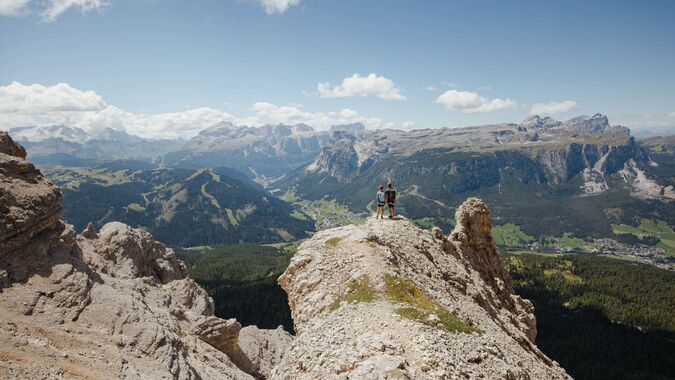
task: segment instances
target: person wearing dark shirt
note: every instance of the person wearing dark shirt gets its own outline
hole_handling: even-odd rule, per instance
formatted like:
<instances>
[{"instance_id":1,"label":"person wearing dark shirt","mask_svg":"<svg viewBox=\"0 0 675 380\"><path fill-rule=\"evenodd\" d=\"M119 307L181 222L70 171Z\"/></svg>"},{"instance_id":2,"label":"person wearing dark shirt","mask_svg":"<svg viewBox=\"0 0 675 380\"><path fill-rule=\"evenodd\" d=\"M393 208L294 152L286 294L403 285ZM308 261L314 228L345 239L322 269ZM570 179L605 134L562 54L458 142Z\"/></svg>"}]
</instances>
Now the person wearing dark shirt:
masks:
<instances>
[{"instance_id":1,"label":"person wearing dark shirt","mask_svg":"<svg viewBox=\"0 0 675 380\"><path fill-rule=\"evenodd\" d=\"M393 185L391 181L389 181L387 185L387 189L385 192L385 199L389 209L389 218L393 220L395 209L396 195L396 191L393 187Z\"/></svg>"}]
</instances>

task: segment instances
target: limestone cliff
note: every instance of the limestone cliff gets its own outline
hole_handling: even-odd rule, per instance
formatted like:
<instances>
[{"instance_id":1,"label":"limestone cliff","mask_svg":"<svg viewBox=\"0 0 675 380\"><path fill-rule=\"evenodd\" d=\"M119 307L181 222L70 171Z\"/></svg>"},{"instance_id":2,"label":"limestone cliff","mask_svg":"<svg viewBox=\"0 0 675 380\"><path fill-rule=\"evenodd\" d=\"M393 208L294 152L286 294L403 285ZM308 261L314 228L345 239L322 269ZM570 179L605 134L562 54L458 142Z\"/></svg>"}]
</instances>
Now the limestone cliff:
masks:
<instances>
[{"instance_id":1,"label":"limestone cliff","mask_svg":"<svg viewBox=\"0 0 675 380\"><path fill-rule=\"evenodd\" d=\"M459 208L456 215L457 226L447 238L438 228L433 233L419 229L405 219L391 220L369 219L364 226L349 226L320 232L302 245L279 282L288 294L297 336L280 363L272 372L273 378L290 379L336 378L341 379L442 379L465 378L508 379L567 379L569 375L535 346L536 324L531 303L513 293L510 278L499 260L491 234L490 212L480 200L471 198Z\"/></svg>"}]
</instances>

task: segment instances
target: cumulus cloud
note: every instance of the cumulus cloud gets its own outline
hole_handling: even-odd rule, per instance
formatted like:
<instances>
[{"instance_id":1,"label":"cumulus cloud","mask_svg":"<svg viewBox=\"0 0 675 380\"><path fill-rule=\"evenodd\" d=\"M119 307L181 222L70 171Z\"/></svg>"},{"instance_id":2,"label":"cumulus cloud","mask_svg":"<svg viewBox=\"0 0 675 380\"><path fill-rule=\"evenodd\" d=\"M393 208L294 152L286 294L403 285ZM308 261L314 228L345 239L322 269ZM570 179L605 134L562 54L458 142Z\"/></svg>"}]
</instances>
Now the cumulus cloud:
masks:
<instances>
[{"instance_id":1,"label":"cumulus cloud","mask_svg":"<svg viewBox=\"0 0 675 380\"><path fill-rule=\"evenodd\" d=\"M30 0L0 0L0 16L19 16L24 14L28 11L27 6Z\"/></svg>"},{"instance_id":2,"label":"cumulus cloud","mask_svg":"<svg viewBox=\"0 0 675 380\"><path fill-rule=\"evenodd\" d=\"M554 115L567 112L579 108L578 104L575 101L567 100L565 101L559 101L561 102L554 101L547 103L539 103L533 104L529 113L532 115L536 114L541 115Z\"/></svg>"},{"instance_id":3,"label":"cumulus cloud","mask_svg":"<svg viewBox=\"0 0 675 380\"><path fill-rule=\"evenodd\" d=\"M41 17L46 21L54 21L61 15L71 8L77 8L84 14L94 11L102 12L107 5L107 1L103 0L50 0L46 2L46 6L40 13Z\"/></svg>"},{"instance_id":4,"label":"cumulus cloud","mask_svg":"<svg viewBox=\"0 0 675 380\"><path fill-rule=\"evenodd\" d=\"M20 16L29 14L33 11L37 11L42 19L47 22L53 22L60 16L71 8L79 9L83 13L87 13L93 11L97 11L102 12L108 4L106 0L0 0L0 16ZM35 4L35 9L31 9L30 5Z\"/></svg>"},{"instance_id":5,"label":"cumulus cloud","mask_svg":"<svg viewBox=\"0 0 675 380\"><path fill-rule=\"evenodd\" d=\"M399 90L391 79L371 73L367 76L362 76L358 74L354 74L350 77L345 77L341 84L334 86L327 82L317 84L317 89L320 97L325 98L362 97L372 95L385 100L406 100L406 97L401 94Z\"/></svg>"},{"instance_id":6,"label":"cumulus cloud","mask_svg":"<svg viewBox=\"0 0 675 380\"><path fill-rule=\"evenodd\" d=\"M273 124L279 123L290 124L304 123L321 130L327 129L333 125L346 124L360 122L370 128L381 128L383 124L382 120L376 117L368 117L360 115L357 111L347 108L338 111L322 112L311 112L303 110L299 105L278 105L267 102L257 102L249 109L255 114L242 119L237 120L239 123L252 125Z\"/></svg>"},{"instance_id":7,"label":"cumulus cloud","mask_svg":"<svg viewBox=\"0 0 675 380\"><path fill-rule=\"evenodd\" d=\"M279 105L267 102L257 102L250 109L251 115L236 119L232 114L213 108L201 107L166 113L134 113L109 104L94 91L83 91L64 83L48 86L38 84L28 85L13 81L10 85L0 86L0 129L6 130L16 127L47 125L63 125L80 128L95 136L106 128L123 131L146 138L190 138L202 130L223 121L231 121L252 126L281 123L290 124L304 123L319 129L327 129L333 125L360 122L371 128L381 128L385 125L381 119L362 115L350 108L327 112L312 112L304 110L301 104Z\"/></svg>"},{"instance_id":8,"label":"cumulus cloud","mask_svg":"<svg viewBox=\"0 0 675 380\"><path fill-rule=\"evenodd\" d=\"M401 125L401 129L406 130L411 130L415 128L415 123L411 121L404 121Z\"/></svg>"},{"instance_id":9,"label":"cumulus cloud","mask_svg":"<svg viewBox=\"0 0 675 380\"><path fill-rule=\"evenodd\" d=\"M510 108L514 108L517 106L517 102L510 99L499 99L501 98L489 99L481 96L476 93L467 91L447 90L437 98L436 103L442 104L448 110L460 111L467 113L488 112Z\"/></svg>"},{"instance_id":10,"label":"cumulus cloud","mask_svg":"<svg viewBox=\"0 0 675 380\"><path fill-rule=\"evenodd\" d=\"M265 11L269 15L276 13L283 13L292 6L296 6L300 4L300 0L255 0Z\"/></svg>"},{"instance_id":11,"label":"cumulus cloud","mask_svg":"<svg viewBox=\"0 0 675 380\"><path fill-rule=\"evenodd\" d=\"M62 124L80 128L90 133L95 134L106 128L124 131L147 138L167 138L190 137L202 129L222 121L232 119L232 115L216 109L204 107L177 112L152 114L133 113L108 104L95 91L82 91L62 82L53 86L33 85L25 85L15 81L6 86L0 86L0 127L4 129L25 126Z\"/></svg>"}]
</instances>

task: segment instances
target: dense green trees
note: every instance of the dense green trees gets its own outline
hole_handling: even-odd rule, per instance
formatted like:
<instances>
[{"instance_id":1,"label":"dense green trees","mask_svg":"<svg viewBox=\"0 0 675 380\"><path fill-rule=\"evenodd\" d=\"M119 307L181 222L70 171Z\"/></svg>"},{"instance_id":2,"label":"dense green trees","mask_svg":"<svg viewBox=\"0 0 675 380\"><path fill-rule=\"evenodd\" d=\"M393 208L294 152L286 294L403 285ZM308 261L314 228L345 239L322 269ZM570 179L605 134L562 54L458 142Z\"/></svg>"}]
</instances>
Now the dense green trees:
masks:
<instances>
[{"instance_id":1,"label":"dense green trees","mask_svg":"<svg viewBox=\"0 0 675 380\"><path fill-rule=\"evenodd\" d=\"M271 246L251 244L232 245L194 250L177 250L178 257L186 262L191 276L213 297L215 304L215 314L222 318L236 318L243 325L256 325L262 328L275 328L282 324L287 331L293 332L293 328L286 294L276 282L277 279L286 268L295 249L294 245Z\"/></svg>"},{"instance_id":2,"label":"dense green trees","mask_svg":"<svg viewBox=\"0 0 675 380\"><path fill-rule=\"evenodd\" d=\"M675 273L643 265L590 255L547 256L539 255L504 255L504 259L514 283L515 291L534 303L538 326L537 345L549 356L560 363L575 379L675 379L675 367L672 362L675 355Z\"/></svg>"}]
</instances>

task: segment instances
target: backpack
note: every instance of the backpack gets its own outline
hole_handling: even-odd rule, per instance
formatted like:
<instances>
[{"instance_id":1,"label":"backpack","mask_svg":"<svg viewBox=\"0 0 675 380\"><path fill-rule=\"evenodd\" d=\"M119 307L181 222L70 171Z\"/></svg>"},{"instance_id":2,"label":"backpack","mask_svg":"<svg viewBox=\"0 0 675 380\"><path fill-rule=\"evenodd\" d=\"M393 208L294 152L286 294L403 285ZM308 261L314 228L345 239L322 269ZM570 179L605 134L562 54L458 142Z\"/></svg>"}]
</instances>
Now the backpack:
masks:
<instances>
[{"instance_id":1,"label":"backpack","mask_svg":"<svg viewBox=\"0 0 675 380\"><path fill-rule=\"evenodd\" d=\"M378 191L377 195L378 197L378 202L380 203L384 203L385 201L385 193L382 191Z\"/></svg>"},{"instance_id":2,"label":"backpack","mask_svg":"<svg viewBox=\"0 0 675 380\"><path fill-rule=\"evenodd\" d=\"M387 190L387 199L388 203L394 203L396 199L396 192L394 188L392 188Z\"/></svg>"}]
</instances>

